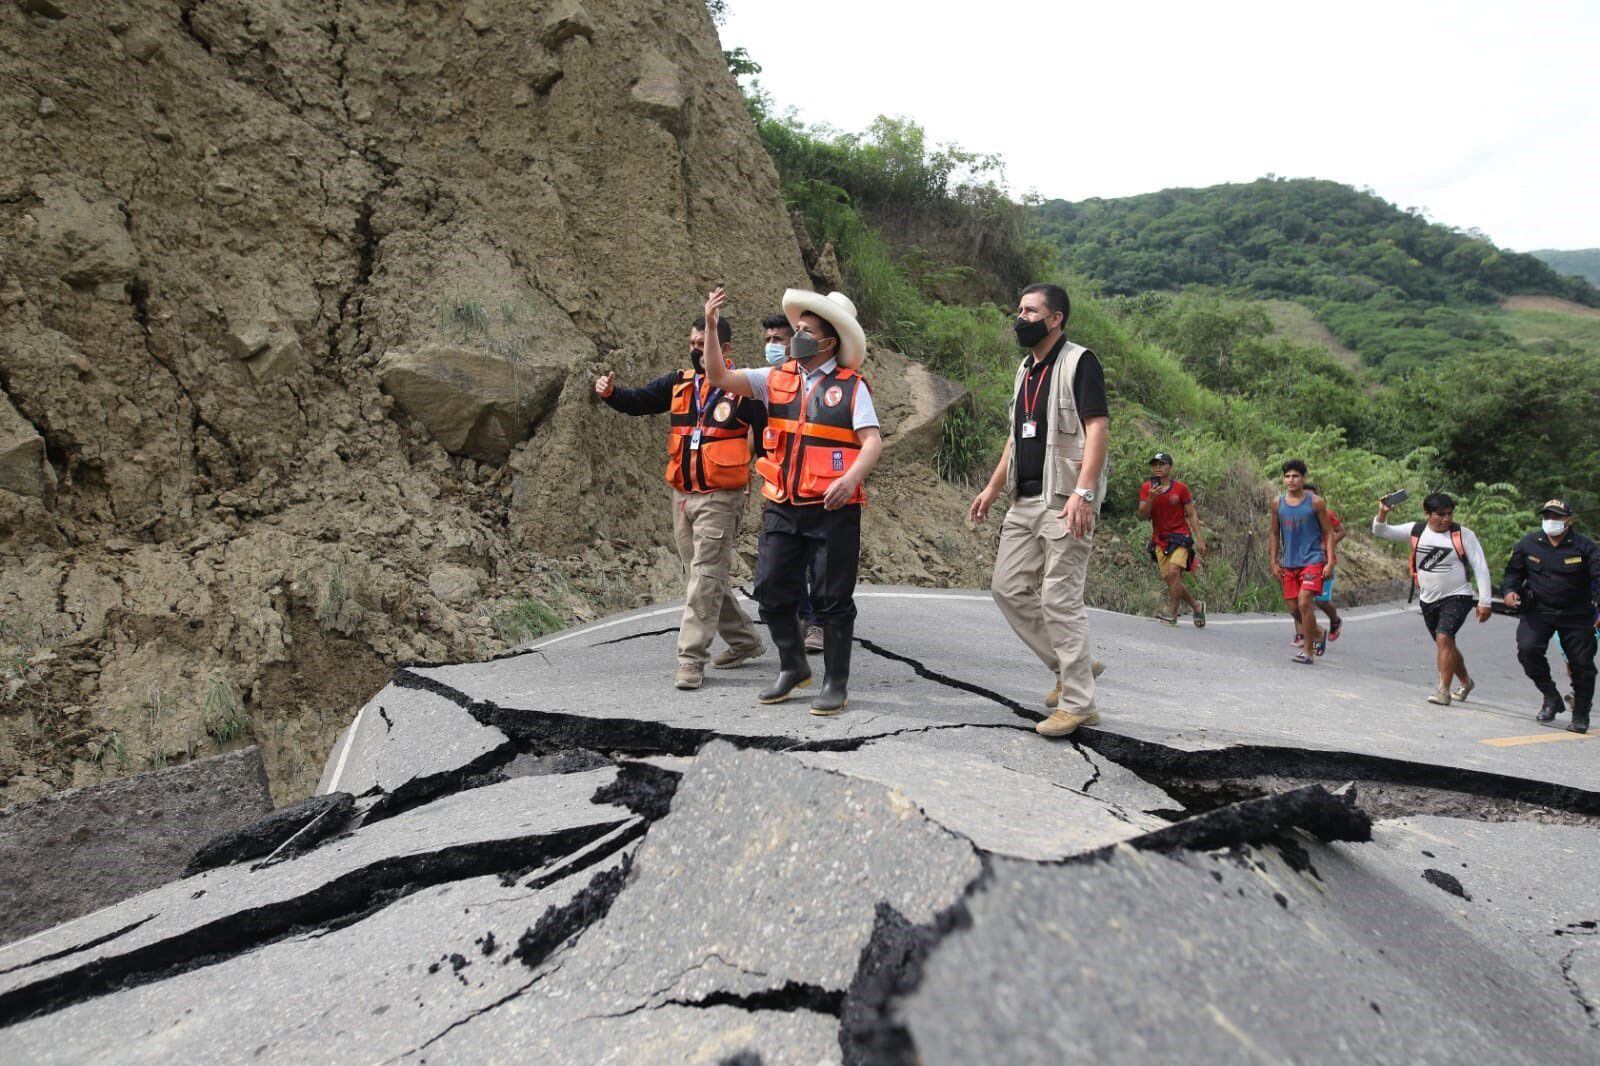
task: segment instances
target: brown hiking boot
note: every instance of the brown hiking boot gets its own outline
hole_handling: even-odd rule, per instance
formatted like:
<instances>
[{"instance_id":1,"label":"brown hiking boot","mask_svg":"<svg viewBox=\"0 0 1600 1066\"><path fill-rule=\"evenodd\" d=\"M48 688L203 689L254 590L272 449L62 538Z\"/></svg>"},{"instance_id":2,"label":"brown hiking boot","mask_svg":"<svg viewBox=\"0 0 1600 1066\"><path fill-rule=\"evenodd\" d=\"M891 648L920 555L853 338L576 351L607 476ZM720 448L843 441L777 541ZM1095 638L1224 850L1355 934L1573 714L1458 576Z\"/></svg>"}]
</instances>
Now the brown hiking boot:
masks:
<instances>
[{"instance_id":1,"label":"brown hiking boot","mask_svg":"<svg viewBox=\"0 0 1600 1066\"><path fill-rule=\"evenodd\" d=\"M1045 698L1045 706L1053 710L1058 706L1061 688L1059 681ZM1091 659L1091 666L1092 677L1098 678L1105 671L1105 665L1102 661Z\"/></svg>"},{"instance_id":2,"label":"brown hiking boot","mask_svg":"<svg viewBox=\"0 0 1600 1066\"><path fill-rule=\"evenodd\" d=\"M808 625L806 629L805 642L805 648L808 653L824 651L825 646L825 631L820 625Z\"/></svg>"},{"instance_id":3,"label":"brown hiking boot","mask_svg":"<svg viewBox=\"0 0 1600 1066\"><path fill-rule=\"evenodd\" d=\"M703 684L703 667L697 664L685 663L678 666L675 676L675 687L681 690L690 690L697 689Z\"/></svg>"},{"instance_id":4,"label":"brown hiking boot","mask_svg":"<svg viewBox=\"0 0 1600 1066\"><path fill-rule=\"evenodd\" d=\"M1068 735L1081 726L1087 725L1091 726L1099 723L1099 715L1092 707L1084 711L1073 713L1058 709L1047 718L1036 725L1035 729L1040 735L1048 737L1059 737Z\"/></svg>"},{"instance_id":5,"label":"brown hiking boot","mask_svg":"<svg viewBox=\"0 0 1600 1066\"><path fill-rule=\"evenodd\" d=\"M712 667L719 669L731 669L759 656L765 651L765 645L759 641L747 649L735 649L730 647L712 659Z\"/></svg>"}]
</instances>

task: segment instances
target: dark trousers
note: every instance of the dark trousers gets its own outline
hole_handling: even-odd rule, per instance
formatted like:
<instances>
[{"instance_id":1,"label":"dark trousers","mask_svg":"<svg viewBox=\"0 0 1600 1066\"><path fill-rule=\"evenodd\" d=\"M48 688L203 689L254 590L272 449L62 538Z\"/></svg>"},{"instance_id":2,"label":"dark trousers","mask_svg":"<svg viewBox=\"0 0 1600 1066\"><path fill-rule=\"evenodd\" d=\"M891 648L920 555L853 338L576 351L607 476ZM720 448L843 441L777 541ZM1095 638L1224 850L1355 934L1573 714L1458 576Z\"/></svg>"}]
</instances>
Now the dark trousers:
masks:
<instances>
[{"instance_id":1,"label":"dark trousers","mask_svg":"<svg viewBox=\"0 0 1600 1066\"><path fill-rule=\"evenodd\" d=\"M853 504L830 512L820 505L799 506L769 502L765 506L757 560L754 593L763 619L795 617L807 584L807 565L811 573L810 596L814 615L821 626L852 623L857 614L853 596L859 565L861 507Z\"/></svg>"},{"instance_id":2,"label":"dark trousers","mask_svg":"<svg viewBox=\"0 0 1600 1066\"><path fill-rule=\"evenodd\" d=\"M1555 616L1531 614L1522 616L1517 629L1517 656L1528 678L1546 695L1557 692L1551 677L1547 655L1547 648L1552 635L1559 634L1561 645L1572 673L1574 710L1587 712L1592 705L1596 674L1595 658L1597 647L1592 617L1587 616Z\"/></svg>"},{"instance_id":3,"label":"dark trousers","mask_svg":"<svg viewBox=\"0 0 1600 1066\"><path fill-rule=\"evenodd\" d=\"M800 596L797 608L797 612L802 621L808 625L815 625L819 624L811 602L810 591L812 580L811 564L808 558L805 569L805 587Z\"/></svg>"}]
</instances>

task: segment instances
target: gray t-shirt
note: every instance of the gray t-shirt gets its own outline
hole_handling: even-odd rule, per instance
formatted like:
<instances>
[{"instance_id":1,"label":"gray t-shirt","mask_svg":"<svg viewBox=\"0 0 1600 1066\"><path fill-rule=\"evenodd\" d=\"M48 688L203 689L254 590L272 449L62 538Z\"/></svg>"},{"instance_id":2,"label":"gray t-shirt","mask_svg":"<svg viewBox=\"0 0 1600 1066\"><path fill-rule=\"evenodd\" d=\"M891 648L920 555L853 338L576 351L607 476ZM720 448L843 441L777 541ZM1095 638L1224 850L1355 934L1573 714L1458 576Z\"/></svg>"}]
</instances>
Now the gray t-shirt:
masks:
<instances>
[{"instance_id":1,"label":"gray t-shirt","mask_svg":"<svg viewBox=\"0 0 1600 1066\"><path fill-rule=\"evenodd\" d=\"M852 415L852 427L856 430L880 425L869 388L863 377L854 392ZM775 368L765 367L742 370L756 400L764 404L768 403L767 380ZM808 392L822 377L836 368L836 361L830 359L814 370L805 372L803 387Z\"/></svg>"},{"instance_id":2,"label":"gray t-shirt","mask_svg":"<svg viewBox=\"0 0 1600 1066\"><path fill-rule=\"evenodd\" d=\"M1468 579L1466 567L1457 553L1449 532L1437 533L1425 525L1418 539L1417 556L1417 573L1421 602L1429 603L1452 596L1474 596L1474 590ZM1461 527L1462 541L1476 581L1478 603L1488 607L1492 600L1492 583L1488 563L1478 540L1471 530ZM1409 544L1412 525L1386 525L1374 518L1372 532L1381 539Z\"/></svg>"}]
</instances>

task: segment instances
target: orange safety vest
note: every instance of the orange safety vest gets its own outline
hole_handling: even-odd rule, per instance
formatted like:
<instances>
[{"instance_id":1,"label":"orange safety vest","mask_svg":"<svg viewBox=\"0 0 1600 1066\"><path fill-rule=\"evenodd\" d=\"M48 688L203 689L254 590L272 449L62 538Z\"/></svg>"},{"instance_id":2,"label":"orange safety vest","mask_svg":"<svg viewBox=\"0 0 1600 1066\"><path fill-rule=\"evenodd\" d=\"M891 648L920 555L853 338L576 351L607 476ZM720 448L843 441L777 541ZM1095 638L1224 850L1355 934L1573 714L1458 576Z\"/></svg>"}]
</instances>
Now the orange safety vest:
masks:
<instances>
[{"instance_id":1,"label":"orange safety vest","mask_svg":"<svg viewBox=\"0 0 1600 1066\"><path fill-rule=\"evenodd\" d=\"M696 391L701 379L691 371L679 371L679 381L673 388L671 403L671 426L668 439L669 457L665 472L665 480L679 491L695 493L747 488L750 476L749 424L739 417L739 397L709 387Z\"/></svg>"},{"instance_id":2,"label":"orange safety vest","mask_svg":"<svg viewBox=\"0 0 1600 1066\"><path fill-rule=\"evenodd\" d=\"M801 505L820 504L831 483L849 470L859 456L862 444L852 424L855 390L864 379L853 370L836 367L807 391L803 390L804 372L799 363L791 359L772 372L767 379L768 422L763 439L765 455L757 460L756 469L764 480L763 493L770 500ZM848 503L864 504L865 494L859 485Z\"/></svg>"}]
</instances>

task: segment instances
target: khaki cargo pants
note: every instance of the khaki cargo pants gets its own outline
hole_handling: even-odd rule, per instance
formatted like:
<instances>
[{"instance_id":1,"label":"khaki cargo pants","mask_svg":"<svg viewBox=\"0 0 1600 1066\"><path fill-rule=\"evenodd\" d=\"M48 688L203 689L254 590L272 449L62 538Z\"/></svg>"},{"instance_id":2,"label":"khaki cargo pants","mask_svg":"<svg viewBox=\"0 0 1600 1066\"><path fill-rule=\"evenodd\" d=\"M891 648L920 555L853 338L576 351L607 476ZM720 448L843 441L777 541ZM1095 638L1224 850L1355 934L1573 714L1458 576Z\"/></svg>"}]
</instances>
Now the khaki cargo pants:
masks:
<instances>
[{"instance_id":1,"label":"khaki cargo pants","mask_svg":"<svg viewBox=\"0 0 1600 1066\"><path fill-rule=\"evenodd\" d=\"M673 492L675 542L687 574L686 603L680 627L677 655L679 664L705 666L713 639L719 633L731 648L744 651L761 643L751 620L739 606L730 578L732 556L747 497L745 489L700 493Z\"/></svg>"},{"instance_id":2,"label":"khaki cargo pants","mask_svg":"<svg viewBox=\"0 0 1600 1066\"><path fill-rule=\"evenodd\" d=\"M992 582L992 593L1005 619L1025 643L1056 676L1061 684L1059 708L1072 714L1093 708L1095 694L1088 620L1083 596L1093 534L1082 538L1070 536L1057 508L1049 506L1042 497L1016 499L1004 519Z\"/></svg>"}]
</instances>

